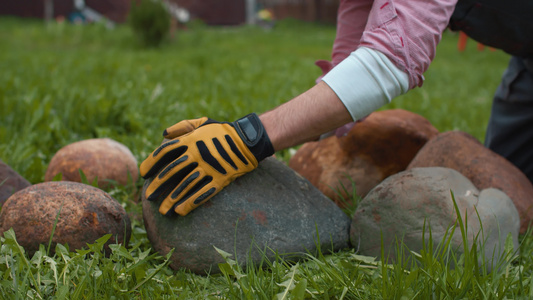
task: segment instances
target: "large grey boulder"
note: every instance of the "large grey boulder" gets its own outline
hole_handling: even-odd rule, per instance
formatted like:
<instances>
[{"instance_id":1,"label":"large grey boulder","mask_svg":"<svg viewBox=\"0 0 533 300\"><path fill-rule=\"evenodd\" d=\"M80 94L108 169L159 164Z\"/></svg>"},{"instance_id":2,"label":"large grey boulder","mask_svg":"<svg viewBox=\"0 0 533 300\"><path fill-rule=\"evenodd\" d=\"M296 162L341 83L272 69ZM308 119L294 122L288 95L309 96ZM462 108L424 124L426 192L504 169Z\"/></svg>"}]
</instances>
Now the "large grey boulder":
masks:
<instances>
[{"instance_id":1,"label":"large grey boulder","mask_svg":"<svg viewBox=\"0 0 533 300\"><path fill-rule=\"evenodd\" d=\"M514 249L518 249L518 239L520 220L517 210L510 198L500 190L491 188L480 191L464 176L453 169L438 167L428 168L414 168L391 176L374 188L360 203L353 217L350 234L352 245L358 249L360 254L381 257L381 238L383 238L384 253L393 261L398 257L396 241L403 241L409 250L420 252L424 243L429 243L429 229L435 246L441 243L446 235L449 237L453 225L458 225L451 239L451 249L459 256L463 251L463 242L455 208L451 195L452 191L464 224L468 224L466 228L469 246L471 248L476 235L479 249L483 248L489 270L503 252L506 238L509 234L513 237Z\"/></svg>"},{"instance_id":2,"label":"large grey boulder","mask_svg":"<svg viewBox=\"0 0 533 300\"><path fill-rule=\"evenodd\" d=\"M161 215L158 211L159 203L147 201L144 196L142 201L144 221L148 237L156 251L164 255L174 248L170 264L173 269L185 268L198 274L219 273L218 264L224 262L223 257L216 251L215 247L231 254L243 268L250 262L257 266L265 258L274 259L276 253L286 259L301 259L304 253L316 253L318 247L324 252L334 251L349 247L349 235L350 219L343 211L305 179L275 158L269 158L259 164L258 168L252 172L239 178L210 200L184 217L176 215L170 217Z\"/></svg>"}]
</instances>

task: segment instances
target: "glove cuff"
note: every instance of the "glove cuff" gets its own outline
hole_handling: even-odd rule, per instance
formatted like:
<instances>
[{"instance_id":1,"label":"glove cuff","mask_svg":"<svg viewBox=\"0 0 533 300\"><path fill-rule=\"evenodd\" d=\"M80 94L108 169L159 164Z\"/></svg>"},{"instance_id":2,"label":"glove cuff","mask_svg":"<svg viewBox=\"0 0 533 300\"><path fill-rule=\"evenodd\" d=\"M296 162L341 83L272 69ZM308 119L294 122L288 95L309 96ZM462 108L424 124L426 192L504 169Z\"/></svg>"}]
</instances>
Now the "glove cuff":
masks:
<instances>
[{"instance_id":1,"label":"glove cuff","mask_svg":"<svg viewBox=\"0 0 533 300\"><path fill-rule=\"evenodd\" d=\"M275 152L272 144L262 123L256 113L252 113L234 122L233 123L234 128L245 144L256 158L258 162L274 154Z\"/></svg>"}]
</instances>

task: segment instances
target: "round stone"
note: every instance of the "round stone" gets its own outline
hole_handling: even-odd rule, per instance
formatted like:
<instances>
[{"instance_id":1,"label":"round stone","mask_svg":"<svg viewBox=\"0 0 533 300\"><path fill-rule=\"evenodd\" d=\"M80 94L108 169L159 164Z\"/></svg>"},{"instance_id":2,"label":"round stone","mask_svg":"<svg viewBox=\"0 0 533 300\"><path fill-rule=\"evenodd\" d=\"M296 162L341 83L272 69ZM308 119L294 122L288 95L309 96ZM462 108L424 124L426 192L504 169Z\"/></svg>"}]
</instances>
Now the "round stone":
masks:
<instances>
[{"instance_id":1,"label":"round stone","mask_svg":"<svg viewBox=\"0 0 533 300\"><path fill-rule=\"evenodd\" d=\"M99 187L103 188L111 186L117 183L124 186L130 182L136 182L139 176L137 160L126 146L109 138L99 138L84 140L70 144L60 149L53 157L45 174L45 181L52 181L56 175L61 174L64 181L82 182L79 169L83 172L89 182L93 182L97 178Z\"/></svg>"},{"instance_id":2,"label":"round stone","mask_svg":"<svg viewBox=\"0 0 533 300\"><path fill-rule=\"evenodd\" d=\"M4 203L0 216L0 229L2 233L13 227L18 243L31 255L38 250L41 243L47 246L53 231L51 251L55 250L55 243L68 244L71 251L85 247L87 243L93 243L98 239L107 234L113 234L107 244L115 243L127 245L131 234L131 223L129 218L121 204L105 192L99 189L85 184L73 182L44 182L26 188L15 193ZM57 223L53 229L57 218Z\"/></svg>"}]
</instances>

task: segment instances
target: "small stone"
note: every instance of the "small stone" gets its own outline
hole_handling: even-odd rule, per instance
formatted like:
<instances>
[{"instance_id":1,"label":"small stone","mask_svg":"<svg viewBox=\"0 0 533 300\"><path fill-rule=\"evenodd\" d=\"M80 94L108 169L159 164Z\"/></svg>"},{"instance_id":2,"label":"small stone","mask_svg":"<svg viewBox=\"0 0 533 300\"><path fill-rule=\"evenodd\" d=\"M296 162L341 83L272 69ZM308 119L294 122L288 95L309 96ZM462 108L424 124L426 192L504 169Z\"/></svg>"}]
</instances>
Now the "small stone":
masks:
<instances>
[{"instance_id":1,"label":"small stone","mask_svg":"<svg viewBox=\"0 0 533 300\"><path fill-rule=\"evenodd\" d=\"M385 255L394 261L398 256L396 249L397 241L402 241L410 251L421 252L424 242L428 245L430 229L434 248L450 235L452 226L457 225L450 242L450 249L457 252L457 259L463 251L463 241L455 207L452 198L452 192L464 225L468 224L466 228L470 250L475 236L479 234L477 241L479 248L483 247L489 270L503 252L507 236L512 235L514 249L518 250L518 239L520 223L518 213L511 199L501 191L493 188L480 191L464 176L453 169L436 167L415 168L390 176L372 190L360 203L353 217L350 231L351 243L363 255L381 257L381 246L383 241Z\"/></svg>"},{"instance_id":2,"label":"small stone","mask_svg":"<svg viewBox=\"0 0 533 300\"><path fill-rule=\"evenodd\" d=\"M419 152L407 168L431 167L435 166L451 168L459 172L465 176L479 189L496 188L501 190L512 199L520 215L521 223L520 233L525 233L533 219L533 185L523 173L515 166L503 157L487 148L483 145L475 138L467 133L459 131L452 131L442 133L427 143Z\"/></svg>"},{"instance_id":3,"label":"small stone","mask_svg":"<svg viewBox=\"0 0 533 300\"><path fill-rule=\"evenodd\" d=\"M213 198L184 217L178 215L164 216L159 213L159 203L147 201L144 196L142 201L144 221L148 237L154 249L164 256L174 247L170 266L174 269L185 268L198 274L219 273L218 264L225 262L222 256L216 251L215 247L232 254L234 259L244 268L250 260L257 267L265 256L271 260L275 259L274 251L286 259L301 259L304 253L315 253L319 246L324 253L349 247L349 234L350 219L344 212L307 181L275 158L268 158L260 163L257 169L237 179ZM145 182L145 188L150 181Z\"/></svg>"},{"instance_id":4,"label":"small stone","mask_svg":"<svg viewBox=\"0 0 533 300\"><path fill-rule=\"evenodd\" d=\"M32 184L20 175L8 165L4 163L4 162L0 160L0 206L14 193L27 187Z\"/></svg>"},{"instance_id":5,"label":"small stone","mask_svg":"<svg viewBox=\"0 0 533 300\"><path fill-rule=\"evenodd\" d=\"M352 185L355 185L355 192L359 197L363 197L374 187L389 176L404 170L416 154L428 140L437 135L438 131L428 120L417 114L401 109L394 109L375 112L371 114L361 122L357 122L345 136L339 137L334 136L315 142L310 142L301 146L289 162L289 166L307 179L323 193L330 198L335 200L339 206L344 207L353 199L352 190Z\"/></svg>"},{"instance_id":6,"label":"small stone","mask_svg":"<svg viewBox=\"0 0 533 300\"><path fill-rule=\"evenodd\" d=\"M85 184L73 182L45 182L30 186L13 194L5 203L0 214L0 233L13 228L18 242L31 257L39 249L39 245L43 243L47 248L57 217L57 223L53 234L52 245L50 249L53 254L56 244L68 244L71 251L84 248L87 243L93 243L98 239L107 234L113 234L106 245L117 243L127 246L131 233L131 222L124 208L114 199L102 190ZM110 253L108 246L105 253Z\"/></svg>"},{"instance_id":7,"label":"small stone","mask_svg":"<svg viewBox=\"0 0 533 300\"><path fill-rule=\"evenodd\" d=\"M126 146L109 138L100 138L84 140L70 144L62 148L53 156L51 161L45 174L45 181L52 181L57 174L62 173L62 180L67 181L81 182L80 168L90 184L97 178L99 188L106 188L114 185L115 182L121 185L126 185L131 182L136 182L139 176L137 160Z\"/></svg>"}]
</instances>

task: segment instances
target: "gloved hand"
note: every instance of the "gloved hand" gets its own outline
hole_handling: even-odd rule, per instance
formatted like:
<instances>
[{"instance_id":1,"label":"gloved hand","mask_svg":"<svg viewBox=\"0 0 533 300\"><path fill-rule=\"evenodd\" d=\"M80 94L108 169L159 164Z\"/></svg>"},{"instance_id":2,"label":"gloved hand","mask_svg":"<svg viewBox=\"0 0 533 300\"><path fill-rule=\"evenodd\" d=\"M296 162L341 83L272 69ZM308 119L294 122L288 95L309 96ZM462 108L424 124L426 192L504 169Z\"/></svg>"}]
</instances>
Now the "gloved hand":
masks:
<instances>
[{"instance_id":1,"label":"gloved hand","mask_svg":"<svg viewBox=\"0 0 533 300\"><path fill-rule=\"evenodd\" d=\"M258 116L254 112L232 123L215 121L206 117L182 121L166 129L164 133L164 137L171 140L164 143L153 152L140 166L140 174L145 179L153 177L153 181L146 188L146 199L152 201L162 199L159 210L161 214L167 214L173 210L180 215L184 216L219 192L236 178L255 169L260 161L274 153L274 149Z\"/></svg>"}]
</instances>

